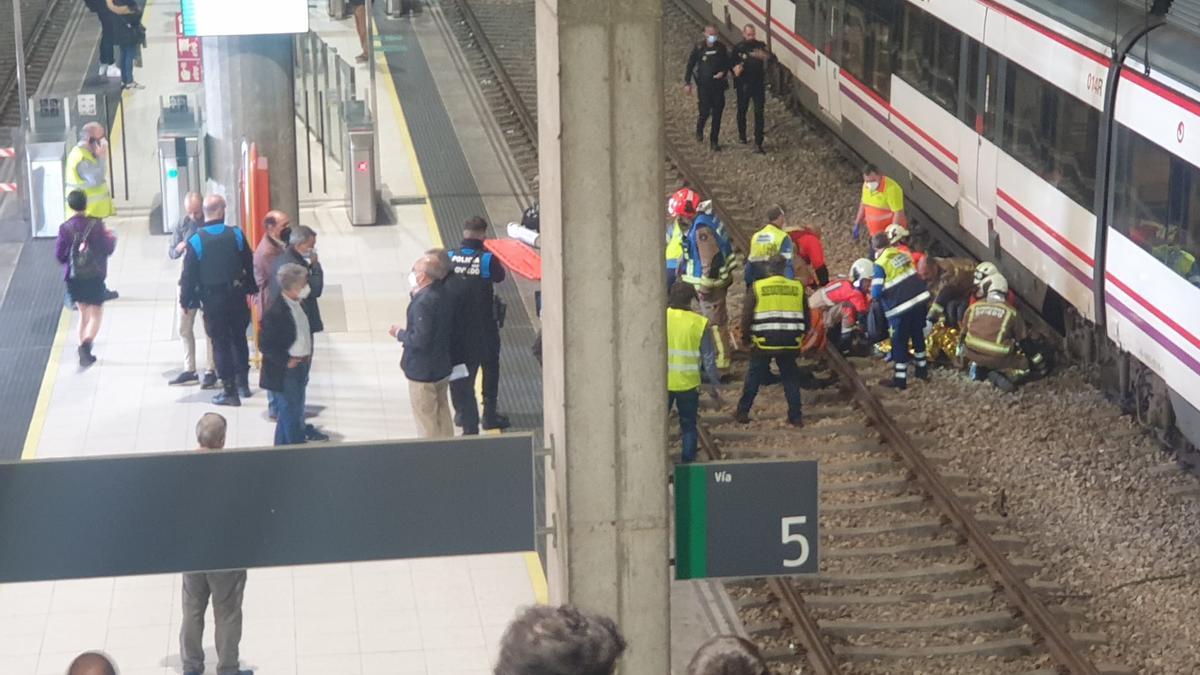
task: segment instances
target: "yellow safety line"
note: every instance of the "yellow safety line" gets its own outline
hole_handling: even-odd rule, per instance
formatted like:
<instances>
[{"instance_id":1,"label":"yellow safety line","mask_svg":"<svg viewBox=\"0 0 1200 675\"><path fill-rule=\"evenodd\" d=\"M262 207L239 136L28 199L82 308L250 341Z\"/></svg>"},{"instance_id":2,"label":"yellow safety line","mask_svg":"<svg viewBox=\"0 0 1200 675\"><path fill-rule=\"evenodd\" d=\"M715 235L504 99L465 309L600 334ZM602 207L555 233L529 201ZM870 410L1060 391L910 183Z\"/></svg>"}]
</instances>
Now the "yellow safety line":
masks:
<instances>
[{"instance_id":1,"label":"yellow safety line","mask_svg":"<svg viewBox=\"0 0 1200 675\"><path fill-rule=\"evenodd\" d=\"M71 312L64 308L61 312L56 331L39 390L34 410L31 416L21 457L22 460L30 460L36 457L56 380L60 364L62 350L66 340L71 321Z\"/></svg>"},{"instance_id":2,"label":"yellow safety line","mask_svg":"<svg viewBox=\"0 0 1200 675\"><path fill-rule=\"evenodd\" d=\"M548 586L546 576L539 557L536 552L526 552L524 555L527 571L530 578L535 599L538 604L548 604L549 600Z\"/></svg>"}]
</instances>

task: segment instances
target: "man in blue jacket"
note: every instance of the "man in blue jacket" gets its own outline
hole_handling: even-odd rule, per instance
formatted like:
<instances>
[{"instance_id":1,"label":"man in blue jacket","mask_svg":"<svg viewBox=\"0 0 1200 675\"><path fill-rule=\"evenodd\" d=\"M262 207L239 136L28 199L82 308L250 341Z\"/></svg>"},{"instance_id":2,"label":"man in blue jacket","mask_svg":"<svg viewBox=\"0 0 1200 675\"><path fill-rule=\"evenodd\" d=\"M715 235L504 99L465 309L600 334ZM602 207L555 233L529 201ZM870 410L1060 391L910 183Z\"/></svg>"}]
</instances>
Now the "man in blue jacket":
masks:
<instances>
[{"instance_id":1,"label":"man in blue jacket","mask_svg":"<svg viewBox=\"0 0 1200 675\"><path fill-rule=\"evenodd\" d=\"M410 398L420 438L452 437L454 433L448 393L449 378L453 366L450 352L453 317L453 299L447 292L443 283L449 272L450 262L445 252L424 254L415 262L408 278L411 294L405 326L393 325L388 333L405 346L400 366L409 381Z\"/></svg>"}]
</instances>

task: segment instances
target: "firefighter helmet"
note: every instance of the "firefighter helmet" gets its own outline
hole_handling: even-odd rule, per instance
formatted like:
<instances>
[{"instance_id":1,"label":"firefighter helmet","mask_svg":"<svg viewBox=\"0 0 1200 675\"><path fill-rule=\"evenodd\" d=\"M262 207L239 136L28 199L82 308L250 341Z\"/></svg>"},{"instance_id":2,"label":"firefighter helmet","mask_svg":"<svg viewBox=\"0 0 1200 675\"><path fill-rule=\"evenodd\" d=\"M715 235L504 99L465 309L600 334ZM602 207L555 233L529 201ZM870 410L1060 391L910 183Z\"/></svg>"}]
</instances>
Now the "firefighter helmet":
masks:
<instances>
[{"instance_id":1,"label":"firefighter helmet","mask_svg":"<svg viewBox=\"0 0 1200 675\"><path fill-rule=\"evenodd\" d=\"M893 224L886 227L885 232L889 245L894 245L899 242L908 237L910 234L908 230L899 224Z\"/></svg>"},{"instance_id":2,"label":"firefighter helmet","mask_svg":"<svg viewBox=\"0 0 1200 675\"><path fill-rule=\"evenodd\" d=\"M996 272L977 282L980 297L986 298L991 295L995 294L1001 297L1007 297L1008 291L1008 283L1005 277L998 272Z\"/></svg>"},{"instance_id":3,"label":"firefighter helmet","mask_svg":"<svg viewBox=\"0 0 1200 675\"><path fill-rule=\"evenodd\" d=\"M698 211L701 200L700 195L695 191L685 187L675 192L669 200L667 207L668 215L675 217L685 217L690 218L695 216Z\"/></svg>"},{"instance_id":4,"label":"firefighter helmet","mask_svg":"<svg viewBox=\"0 0 1200 675\"><path fill-rule=\"evenodd\" d=\"M978 285L986 278L1000 273L996 265L990 262L980 262L975 268L974 277L975 284Z\"/></svg>"},{"instance_id":5,"label":"firefighter helmet","mask_svg":"<svg viewBox=\"0 0 1200 675\"><path fill-rule=\"evenodd\" d=\"M865 258L860 258L853 263L850 272L850 281L856 286L864 279L871 279L874 274L874 264L869 260Z\"/></svg>"}]
</instances>

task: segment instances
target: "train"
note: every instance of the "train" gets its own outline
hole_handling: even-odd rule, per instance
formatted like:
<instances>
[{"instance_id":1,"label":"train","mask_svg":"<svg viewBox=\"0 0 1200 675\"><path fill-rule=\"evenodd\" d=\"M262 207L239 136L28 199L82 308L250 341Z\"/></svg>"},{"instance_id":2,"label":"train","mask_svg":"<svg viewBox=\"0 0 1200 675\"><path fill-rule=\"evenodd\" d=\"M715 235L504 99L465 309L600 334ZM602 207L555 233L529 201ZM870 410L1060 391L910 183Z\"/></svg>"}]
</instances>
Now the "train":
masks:
<instances>
[{"instance_id":1,"label":"train","mask_svg":"<svg viewBox=\"0 0 1200 675\"><path fill-rule=\"evenodd\" d=\"M997 262L1023 299L1060 333L1075 360L1096 367L1105 389L1177 451L1194 458L1200 437L1200 0L691 0L732 31L752 23L779 63L771 79L776 90L820 119L850 148L902 182L909 198L942 231L977 259Z\"/></svg>"}]
</instances>

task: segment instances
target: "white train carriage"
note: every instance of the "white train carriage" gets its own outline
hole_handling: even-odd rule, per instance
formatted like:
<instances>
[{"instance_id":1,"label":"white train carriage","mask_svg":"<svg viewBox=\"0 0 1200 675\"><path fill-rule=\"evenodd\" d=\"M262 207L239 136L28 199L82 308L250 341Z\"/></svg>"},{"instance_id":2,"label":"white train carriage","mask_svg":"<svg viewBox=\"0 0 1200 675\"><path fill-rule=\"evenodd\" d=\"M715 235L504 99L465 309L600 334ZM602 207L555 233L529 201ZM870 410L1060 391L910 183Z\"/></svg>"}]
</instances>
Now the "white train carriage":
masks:
<instances>
[{"instance_id":1,"label":"white train carriage","mask_svg":"<svg viewBox=\"0 0 1200 675\"><path fill-rule=\"evenodd\" d=\"M910 197L966 249L1000 264L1020 293L1063 329L1086 322L1102 328L1116 350L1092 349L1093 356L1120 371L1121 386L1135 408L1168 406L1177 429L1194 445L1200 445L1200 203L1200 0L1155 0L1149 12L1141 0L711 0L712 13L734 26L755 23L788 74L792 93L857 151L903 181ZM1123 354L1130 354L1165 383L1168 395L1151 399L1148 386L1134 387Z\"/></svg>"}]
</instances>

